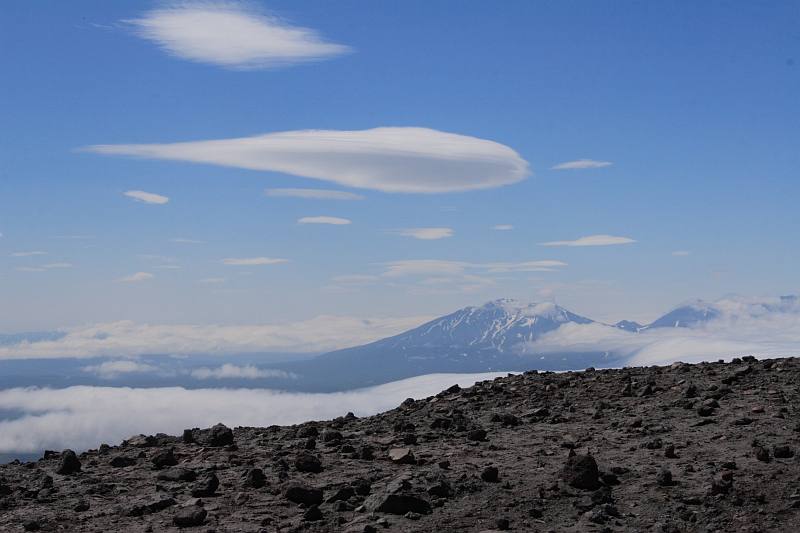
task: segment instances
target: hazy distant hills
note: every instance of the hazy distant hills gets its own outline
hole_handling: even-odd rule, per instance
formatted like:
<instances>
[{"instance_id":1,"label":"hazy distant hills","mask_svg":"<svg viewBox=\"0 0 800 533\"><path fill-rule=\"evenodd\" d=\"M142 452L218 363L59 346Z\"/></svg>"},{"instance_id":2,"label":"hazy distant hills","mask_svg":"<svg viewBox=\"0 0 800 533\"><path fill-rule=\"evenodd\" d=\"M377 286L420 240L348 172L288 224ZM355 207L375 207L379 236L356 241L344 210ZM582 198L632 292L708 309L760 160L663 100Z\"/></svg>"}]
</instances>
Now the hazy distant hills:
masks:
<instances>
[{"instance_id":1,"label":"hazy distant hills","mask_svg":"<svg viewBox=\"0 0 800 533\"><path fill-rule=\"evenodd\" d=\"M324 390L367 386L424 374L440 372L475 372L529 370L561 370L580 369L590 366L611 366L624 363L621 357L604 351L574 352L539 354L523 350L523 346L566 324L597 324L603 327L617 328L634 333L645 329L692 326L703 320L710 320L719 315L709 304L682 306L646 326L625 320L611 326L574 313L553 303L524 303L503 298L477 307L467 307L395 336L364 345L335 351L301 363L280 366L298 375L296 387Z\"/></svg>"},{"instance_id":2,"label":"hazy distant hills","mask_svg":"<svg viewBox=\"0 0 800 533\"><path fill-rule=\"evenodd\" d=\"M402 333L367 344L338 350L320 355L313 354L276 356L253 354L192 355L179 358L155 355L137 358L137 371L113 375L114 366L135 364L109 355L105 358L0 361L0 388L35 385L60 387L81 384L96 384L150 387L164 386L203 387L262 387L296 391L335 391L366 387L430 373L468 373L497 371L548 370L572 370L585 368L623 366L629 359L611 348L597 348L591 340L574 346L585 346L584 351L558 347L537 351L536 341L566 326L591 326L591 334L619 338L621 330L632 335L649 335L660 329L695 328L714 320L739 316L749 317L770 316L774 313L800 313L800 301L795 295L766 300L731 298L710 303L698 301L677 307L647 325L627 320L608 324L579 315L553 303L526 303L505 299L464 308ZM0 335L0 346L60 339L64 332ZM566 331L562 336L570 346L574 331ZM90 372L92 368L106 371L106 375ZM233 366L231 374L224 372L226 366ZM104 369L103 360L109 361L110 369ZM222 364L213 371L203 370Z\"/></svg>"}]
</instances>

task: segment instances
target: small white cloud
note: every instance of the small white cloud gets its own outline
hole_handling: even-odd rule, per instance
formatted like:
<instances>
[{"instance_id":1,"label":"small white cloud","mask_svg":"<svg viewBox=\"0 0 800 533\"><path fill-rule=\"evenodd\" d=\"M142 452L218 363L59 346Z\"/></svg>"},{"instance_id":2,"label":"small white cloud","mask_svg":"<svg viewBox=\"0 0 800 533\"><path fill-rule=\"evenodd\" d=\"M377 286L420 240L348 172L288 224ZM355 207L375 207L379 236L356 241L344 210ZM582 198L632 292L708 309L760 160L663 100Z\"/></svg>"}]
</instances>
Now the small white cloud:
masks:
<instances>
[{"instance_id":1,"label":"small white cloud","mask_svg":"<svg viewBox=\"0 0 800 533\"><path fill-rule=\"evenodd\" d=\"M493 226L494 231L495 230L502 231L506 231L513 230L514 226L510 224L500 224Z\"/></svg>"},{"instance_id":2,"label":"small white cloud","mask_svg":"<svg viewBox=\"0 0 800 533\"><path fill-rule=\"evenodd\" d=\"M332 58L352 51L348 46L325 42L317 32L311 29L291 25L277 18L259 12L242 3L226 1L196 1L177 3L149 11L140 18L126 22L133 25L138 35L154 42L171 55L187 60L215 65L226 68L244 70L264 69Z\"/></svg>"},{"instance_id":3,"label":"small white cloud","mask_svg":"<svg viewBox=\"0 0 800 533\"><path fill-rule=\"evenodd\" d=\"M366 197L362 195L350 192L333 190L317 189L287 188L281 188L277 189L269 189L265 190L265 195L269 197L288 197L306 199L333 200L343 200L347 201L358 200L362 200Z\"/></svg>"},{"instance_id":4,"label":"small white cloud","mask_svg":"<svg viewBox=\"0 0 800 533\"><path fill-rule=\"evenodd\" d=\"M256 257L252 258L227 258L222 260L223 264L231 266L254 266L280 264L288 262L288 259L263 257Z\"/></svg>"},{"instance_id":5,"label":"small white cloud","mask_svg":"<svg viewBox=\"0 0 800 533\"><path fill-rule=\"evenodd\" d=\"M22 251L20 252L14 252L10 254L13 257L30 257L34 256L47 255L47 252L41 251Z\"/></svg>"},{"instance_id":6,"label":"small white cloud","mask_svg":"<svg viewBox=\"0 0 800 533\"><path fill-rule=\"evenodd\" d=\"M297 224L317 224L340 225L347 225L351 224L351 220L343 218L328 216L313 216L309 217L303 217L297 220Z\"/></svg>"},{"instance_id":7,"label":"small white cloud","mask_svg":"<svg viewBox=\"0 0 800 533\"><path fill-rule=\"evenodd\" d=\"M627 237L614 236L608 235L594 235L582 237L574 240L556 241L538 243L543 246L565 246L572 247L595 246L602 246L617 245L635 243L635 240Z\"/></svg>"},{"instance_id":8,"label":"small white cloud","mask_svg":"<svg viewBox=\"0 0 800 533\"><path fill-rule=\"evenodd\" d=\"M149 280L154 278L154 275L152 273L144 272L138 272L132 275L119 279L120 282L129 283L134 283Z\"/></svg>"},{"instance_id":9,"label":"small white cloud","mask_svg":"<svg viewBox=\"0 0 800 533\"><path fill-rule=\"evenodd\" d=\"M436 240L453 236L454 232L451 228L439 227L429 227L425 228L409 228L397 230L397 234L404 236L411 237L422 240Z\"/></svg>"},{"instance_id":10,"label":"small white cloud","mask_svg":"<svg viewBox=\"0 0 800 533\"><path fill-rule=\"evenodd\" d=\"M680 251L674 251L670 254L673 256L679 257L684 256L689 256L691 253L688 251L682 250L678 250Z\"/></svg>"},{"instance_id":11,"label":"small white cloud","mask_svg":"<svg viewBox=\"0 0 800 533\"><path fill-rule=\"evenodd\" d=\"M183 268L179 265L171 264L162 264L164 265L159 265L155 267L155 268L167 270L178 270Z\"/></svg>"},{"instance_id":12,"label":"small white cloud","mask_svg":"<svg viewBox=\"0 0 800 533\"><path fill-rule=\"evenodd\" d=\"M143 158L182 161L282 173L332 182L347 187L370 189L393 193L443 193L493 188L519 182L529 175L529 164L509 147L489 140L419 127L381 127L359 131L311 130L280 132L242 138L163 144L99 145L85 147L88 151L109 155L125 155Z\"/></svg>"},{"instance_id":13,"label":"small white cloud","mask_svg":"<svg viewBox=\"0 0 800 533\"><path fill-rule=\"evenodd\" d=\"M47 269L66 269L71 268L74 266L70 263L64 262L58 262L54 263L50 263L42 265L42 268Z\"/></svg>"},{"instance_id":14,"label":"small white cloud","mask_svg":"<svg viewBox=\"0 0 800 533\"><path fill-rule=\"evenodd\" d=\"M588 159L581 159L574 161L566 162L555 165L550 169L557 170L575 170L586 169L601 168L611 166L613 162L605 161L600 161Z\"/></svg>"},{"instance_id":15,"label":"small white cloud","mask_svg":"<svg viewBox=\"0 0 800 533\"><path fill-rule=\"evenodd\" d=\"M271 378L282 378L287 379L292 378L296 378L296 375L284 371L272 369L264 369L251 365L246 365L240 366L226 363L216 368L203 367L192 370L190 374L194 378L202 380L209 379L248 379Z\"/></svg>"},{"instance_id":16,"label":"small white cloud","mask_svg":"<svg viewBox=\"0 0 800 533\"><path fill-rule=\"evenodd\" d=\"M135 190L123 192L124 195L142 203L162 205L169 203L169 198L158 194Z\"/></svg>"},{"instance_id":17,"label":"small white cloud","mask_svg":"<svg viewBox=\"0 0 800 533\"><path fill-rule=\"evenodd\" d=\"M169 242L184 244L203 244L206 242L204 241L186 238L174 238L169 240L171 241Z\"/></svg>"},{"instance_id":18,"label":"small white cloud","mask_svg":"<svg viewBox=\"0 0 800 533\"><path fill-rule=\"evenodd\" d=\"M92 373L103 379L113 379L123 374L140 373L148 373L158 371L157 367L148 364L135 361L125 360L116 360L114 361L107 361L100 364L87 366L81 369L85 372Z\"/></svg>"}]
</instances>

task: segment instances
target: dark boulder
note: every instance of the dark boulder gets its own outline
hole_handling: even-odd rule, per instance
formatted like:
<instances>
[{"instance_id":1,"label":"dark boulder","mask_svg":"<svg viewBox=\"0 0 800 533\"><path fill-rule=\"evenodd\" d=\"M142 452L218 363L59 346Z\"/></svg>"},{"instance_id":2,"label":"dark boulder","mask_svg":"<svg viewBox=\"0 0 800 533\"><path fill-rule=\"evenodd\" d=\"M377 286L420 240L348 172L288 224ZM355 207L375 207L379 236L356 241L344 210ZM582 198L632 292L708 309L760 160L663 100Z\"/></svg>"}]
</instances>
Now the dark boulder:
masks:
<instances>
[{"instance_id":1,"label":"dark boulder","mask_svg":"<svg viewBox=\"0 0 800 533\"><path fill-rule=\"evenodd\" d=\"M207 516L207 512L204 508L197 506L189 506L179 510L173 517L173 524L179 528L190 527L196 527L204 524Z\"/></svg>"},{"instance_id":2,"label":"dark boulder","mask_svg":"<svg viewBox=\"0 0 800 533\"><path fill-rule=\"evenodd\" d=\"M219 480L214 472L210 472L202 475L197 481L192 488L191 493L193 497L206 497L215 495L216 491L219 486Z\"/></svg>"},{"instance_id":3,"label":"dark boulder","mask_svg":"<svg viewBox=\"0 0 800 533\"><path fill-rule=\"evenodd\" d=\"M55 473L62 475L68 475L78 473L81 469L81 463L74 451L67 449L62 452L59 466Z\"/></svg>"},{"instance_id":4,"label":"dark boulder","mask_svg":"<svg viewBox=\"0 0 800 533\"><path fill-rule=\"evenodd\" d=\"M593 490L599 487L599 473L598 466L594 458L590 455L572 455L568 459L561 471L561 477L566 483L575 488L586 490Z\"/></svg>"},{"instance_id":5,"label":"dark boulder","mask_svg":"<svg viewBox=\"0 0 800 533\"><path fill-rule=\"evenodd\" d=\"M295 483L288 486L284 494L288 500L298 504L313 505L320 505L323 501L323 491L320 489L297 483Z\"/></svg>"},{"instance_id":6,"label":"dark boulder","mask_svg":"<svg viewBox=\"0 0 800 533\"><path fill-rule=\"evenodd\" d=\"M207 445L214 447L219 447L232 445L234 442L233 430L220 423L212 427L209 431L207 439Z\"/></svg>"}]
</instances>

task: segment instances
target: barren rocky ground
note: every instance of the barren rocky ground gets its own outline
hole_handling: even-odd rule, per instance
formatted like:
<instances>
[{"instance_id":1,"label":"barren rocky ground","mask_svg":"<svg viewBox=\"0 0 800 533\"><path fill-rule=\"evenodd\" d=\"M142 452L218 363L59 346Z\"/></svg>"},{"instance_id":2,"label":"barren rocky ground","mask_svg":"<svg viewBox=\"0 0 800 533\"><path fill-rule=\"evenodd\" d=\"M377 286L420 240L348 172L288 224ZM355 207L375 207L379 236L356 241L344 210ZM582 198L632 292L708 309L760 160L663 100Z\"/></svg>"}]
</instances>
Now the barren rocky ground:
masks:
<instances>
[{"instance_id":1,"label":"barren rocky ground","mask_svg":"<svg viewBox=\"0 0 800 533\"><path fill-rule=\"evenodd\" d=\"M744 360L722 363L559 373L528 373L480 383L466 389L452 388L426 400L408 400L392 411L364 419L351 416L287 427L187 429L182 436L136 436L118 446L105 446L76 455L70 451L48 452L37 462L0 465L0 531L121 531L284 532L517 531L800 531L800 359Z\"/></svg>"}]
</instances>

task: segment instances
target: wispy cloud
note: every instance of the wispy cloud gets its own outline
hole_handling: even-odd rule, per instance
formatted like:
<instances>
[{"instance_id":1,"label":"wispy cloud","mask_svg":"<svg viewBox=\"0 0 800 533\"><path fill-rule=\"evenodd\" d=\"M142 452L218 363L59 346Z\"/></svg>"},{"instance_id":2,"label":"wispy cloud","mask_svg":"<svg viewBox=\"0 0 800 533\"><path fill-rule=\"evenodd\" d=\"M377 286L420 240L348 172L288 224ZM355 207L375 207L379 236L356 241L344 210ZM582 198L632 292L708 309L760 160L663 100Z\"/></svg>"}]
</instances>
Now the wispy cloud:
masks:
<instances>
[{"instance_id":1,"label":"wispy cloud","mask_svg":"<svg viewBox=\"0 0 800 533\"><path fill-rule=\"evenodd\" d=\"M154 275L152 273L144 272L137 272L133 274L119 279L120 282L127 283L134 283L146 281L154 278Z\"/></svg>"},{"instance_id":2,"label":"wispy cloud","mask_svg":"<svg viewBox=\"0 0 800 533\"><path fill-rule=\"evenodd\" d=\"M677 257L688 256L692 253L690 251L680 250L679 251L675 251L671 252L671 255Z\"/></svg>"},{"instance_id":3,"label":"wispy cloud","mask_svg":"<svg viewBox=\"0 0 800 533\"><path fill-rule=\"evenodd\" d=\"M256 170L276 172L333 182L343 186L397 193L442 193L492 188L519 182L529 174L528 163L509 147L492 141L424 128L402 127L384 127L358 131L312 130L280 132L251 137L166 144L97 145L85 149L95 153L211 164Z\"/></svg>"},{"instance_id":4,"label":"wispy cloud","mask_svg":"<svg viewBox=\"0 0 800 533\"><path fill-rule=\"evenodd\" d=\"M362 195L350 192L334 190L318 189L288 188L280 188L276 189L265 189L265 195L269 197L288 197L305 199L326 200L342 200L347 201L362 200L366 197Z\"/></svg>"},{"instance_id":5,"label":"wispy cloud","mask_svg":"<svg viewBox=\"0 0 800 533\"><path fill-rule=\"evenodd\" d=\"M198 354L264 353L268 352L293 353L322 352L367 343L408 330L430 320L430 316L419 316L392 318L366 318L324 315L312 319L286 323L243 325L142 324L126 321L103 323L63 329L65 336L53 341L28 342L7 346L0 346L0 359L21 359L49 357L87 357L102 356L111 353L121 357L158 353L189 355Z\"/></svg>"},{"instance_id":6,"label":"wispy cloud","mask_svg":"<svg viewBox=\"0 0 800 533\"><path fill-rule=\"evenodd\" d=\"M208 427L221 421L230 426L258 426L295 424L310 420L330 419L348 412L366 416L393 408L409 397L420 399L431 396L456 383L466 388L477 382L507 375L498 372L481 374L432 374L350 392L316 394L283 392L265 389L214 389L95 387L82 386L59 389L19 388L0 390L0 409L23 412L24 417L0 422L0 452L19 452L71 448L79 450L95 447L100 442L117 443L133 434L155 434L161 432L178 436L184 427Z\"/></svg>"},{"instance_id":7,"label":"wispy cloud","mask_svg":"<svg viewBox=\"0 0 800 533\"><path fill-rule=\"evenodd\" d=\"M16 270L22 272L45 272L46 270L45 268L41 267L33 267L23 266L21 267L16 267Z\"/></svg>"},{"instance_id":8,"label":"wispy cloud","mask_svg":"<svg viewBox=\"0 0 800 533\"><path fill-rule=\"evenodd\" d=\"M298 219L298 224L317 224L340 225L347 225L351 224L351 220L343 218L338 217L326 216L311 216Z\"/></svg>"},{"instance_id":9,"label":"wispy cloud","mask_svg":"<svg viewBox=\"0 0 800 533\"><path fill-rule=\"evenodd\" d=\"M350 52L350 47L327 42L314 30L291 25L275 17L258 11L243 3L226 1L194 1L173 4L146 12L141 18L125 21L133 25L137 34L154 42L171 55L187 60L215 65L226 68L243 70L264 69L332 58Z\"/></svg>"},{"instance_id":10,"label":"wispy cloud","mask_svg":"<svg viewBox=\"0 0 800 533\"><path fill-rule=\"evenodd\" d=\"M287 379L296 377L296 375L284 371L273 369L265 369L252 365L242 365L242 366L226 363L219 367L213 368L203 367L192 370L190 374L194 378L202 380L211 379L250 379L273 378L282 378Z\"/></svg>"},{"instance_id":11,"label":"wispy cloud","mask_svg":"<svg viewBox=\"0 0 800 533\"><path fill-rule=\"evenodd\" d=\"M255 266L279 264L288 262L288 259L263 257L256 257L252 258L227 258L222 260L223 265L236 266Z\"/></svg>"},{"instance_id":12,"label":"wispy cloud","mask_svg":"<svg viewBox=\"0 0 800 533\"><path fill-rule=\"evenodd\" d=\"M47 252L43 251L20 251L18 252L14 252L10 254L13 257L30 257L34 256L47 255Z\"/></svg>"},{"instance_id":13,"label":"wispy cloud","mask_svg":"<svg viewBox=\"0 0 800 533\"><path fill-rule=\"evenodd\" d=\"M205 244L205 241L187 238L174 238L169 240L171 241L169 242L184 244Z\"/></svg>"},{"instance_id":14,"label":"wispy cloud","mask_svg":"<svg viewBox=\"0 0 800 533\"><path fill-rule=\"evenodd\" d=\"M162 205L169 203L169 198L165 196L138 190L131 190L123 193L124 195L142 203Z\"/></svg>"},{"instance_id":15,"label":"wispy cloud","mask_svg":"<svg viewBox=\"0 0 800 533\"><path fill-rule=\"evenodd\" d=\"M444 260L403 260L386 263L382 277L393 278L411 276L437 276L460 275L468 271L482 271L490 274L516 272L525 272L548 271L568 266L565 262L557 260L540 260L516 262L500 262L478 263Z\"/></svg>"},{"instance_id":16,"label":"wispy cloud","mask_svg":"<svg viewBox=\"0 0 800 533\"><path fill-rule=\"evenodd\" d=\"M555 241L540 243L539 244L543 246L563 246L572 247L595 246L604 246L628 244L637 242L633 239L626 237L607 235L593 235L589 236L585 236L574 240Z\"/></svg>"},{"instance_id":17,"label":"wispy cloud","mask_svg":"<svg viewBox=\"0 0 800 533\"><path fill-rule=\"evenodd\" d=\"M441 227L427 227L425 228L409 228L398 230L395 232L402 236L412 237L416 239L425 240L436 240L453 236L454 232L451 228Z\"/></svg>"},{"instance_id":18,"label":"wispy cloud","mask_svg":"<svg viewBox=\"0 0 800 533\"><path fill-rule=\"evenodd\" d=\"M493 226L494 231L495 230L502 231L506 231L513 230L514 226L510 224L500 224Z\"/></svg>"},{"instance_id":19,"label":"wispy cloud","mask_svg":"<svg viewBox=\"0 0 800 533\"><path fill-rule=\"evenodd\" d=\"M47 269L66 269L71 268L74 266L70 263L64 262L57 262L53 263L50 263L42 265L42 268Z\"/></svg>"},{"instance_id":20,"label":"wispy cloud","mask_svg":"<svg viewBox=\"0 0 800 533\"><path fill-rule=\"evenodd\" d=\"M590 169L607 167L612 165L612 162L587 159L582 159L561 163L553 166L551 169L556 170L573 170Z\"/></svg>"},{"instance_id":21,"label":"wispy cloud","mask_svg":"<svg viewBox=\"0 0 800 533\"><path fill-rule=\"evenodd\" d=\"M113 379L125 374L140 373L148 373L155 372L159 369L155 366L137 361L129 360L114 360L112 361L105 361L97 365L90 365L82 368L83 371L94 374L103 379Z\"/></svg>"}]
</instances>

